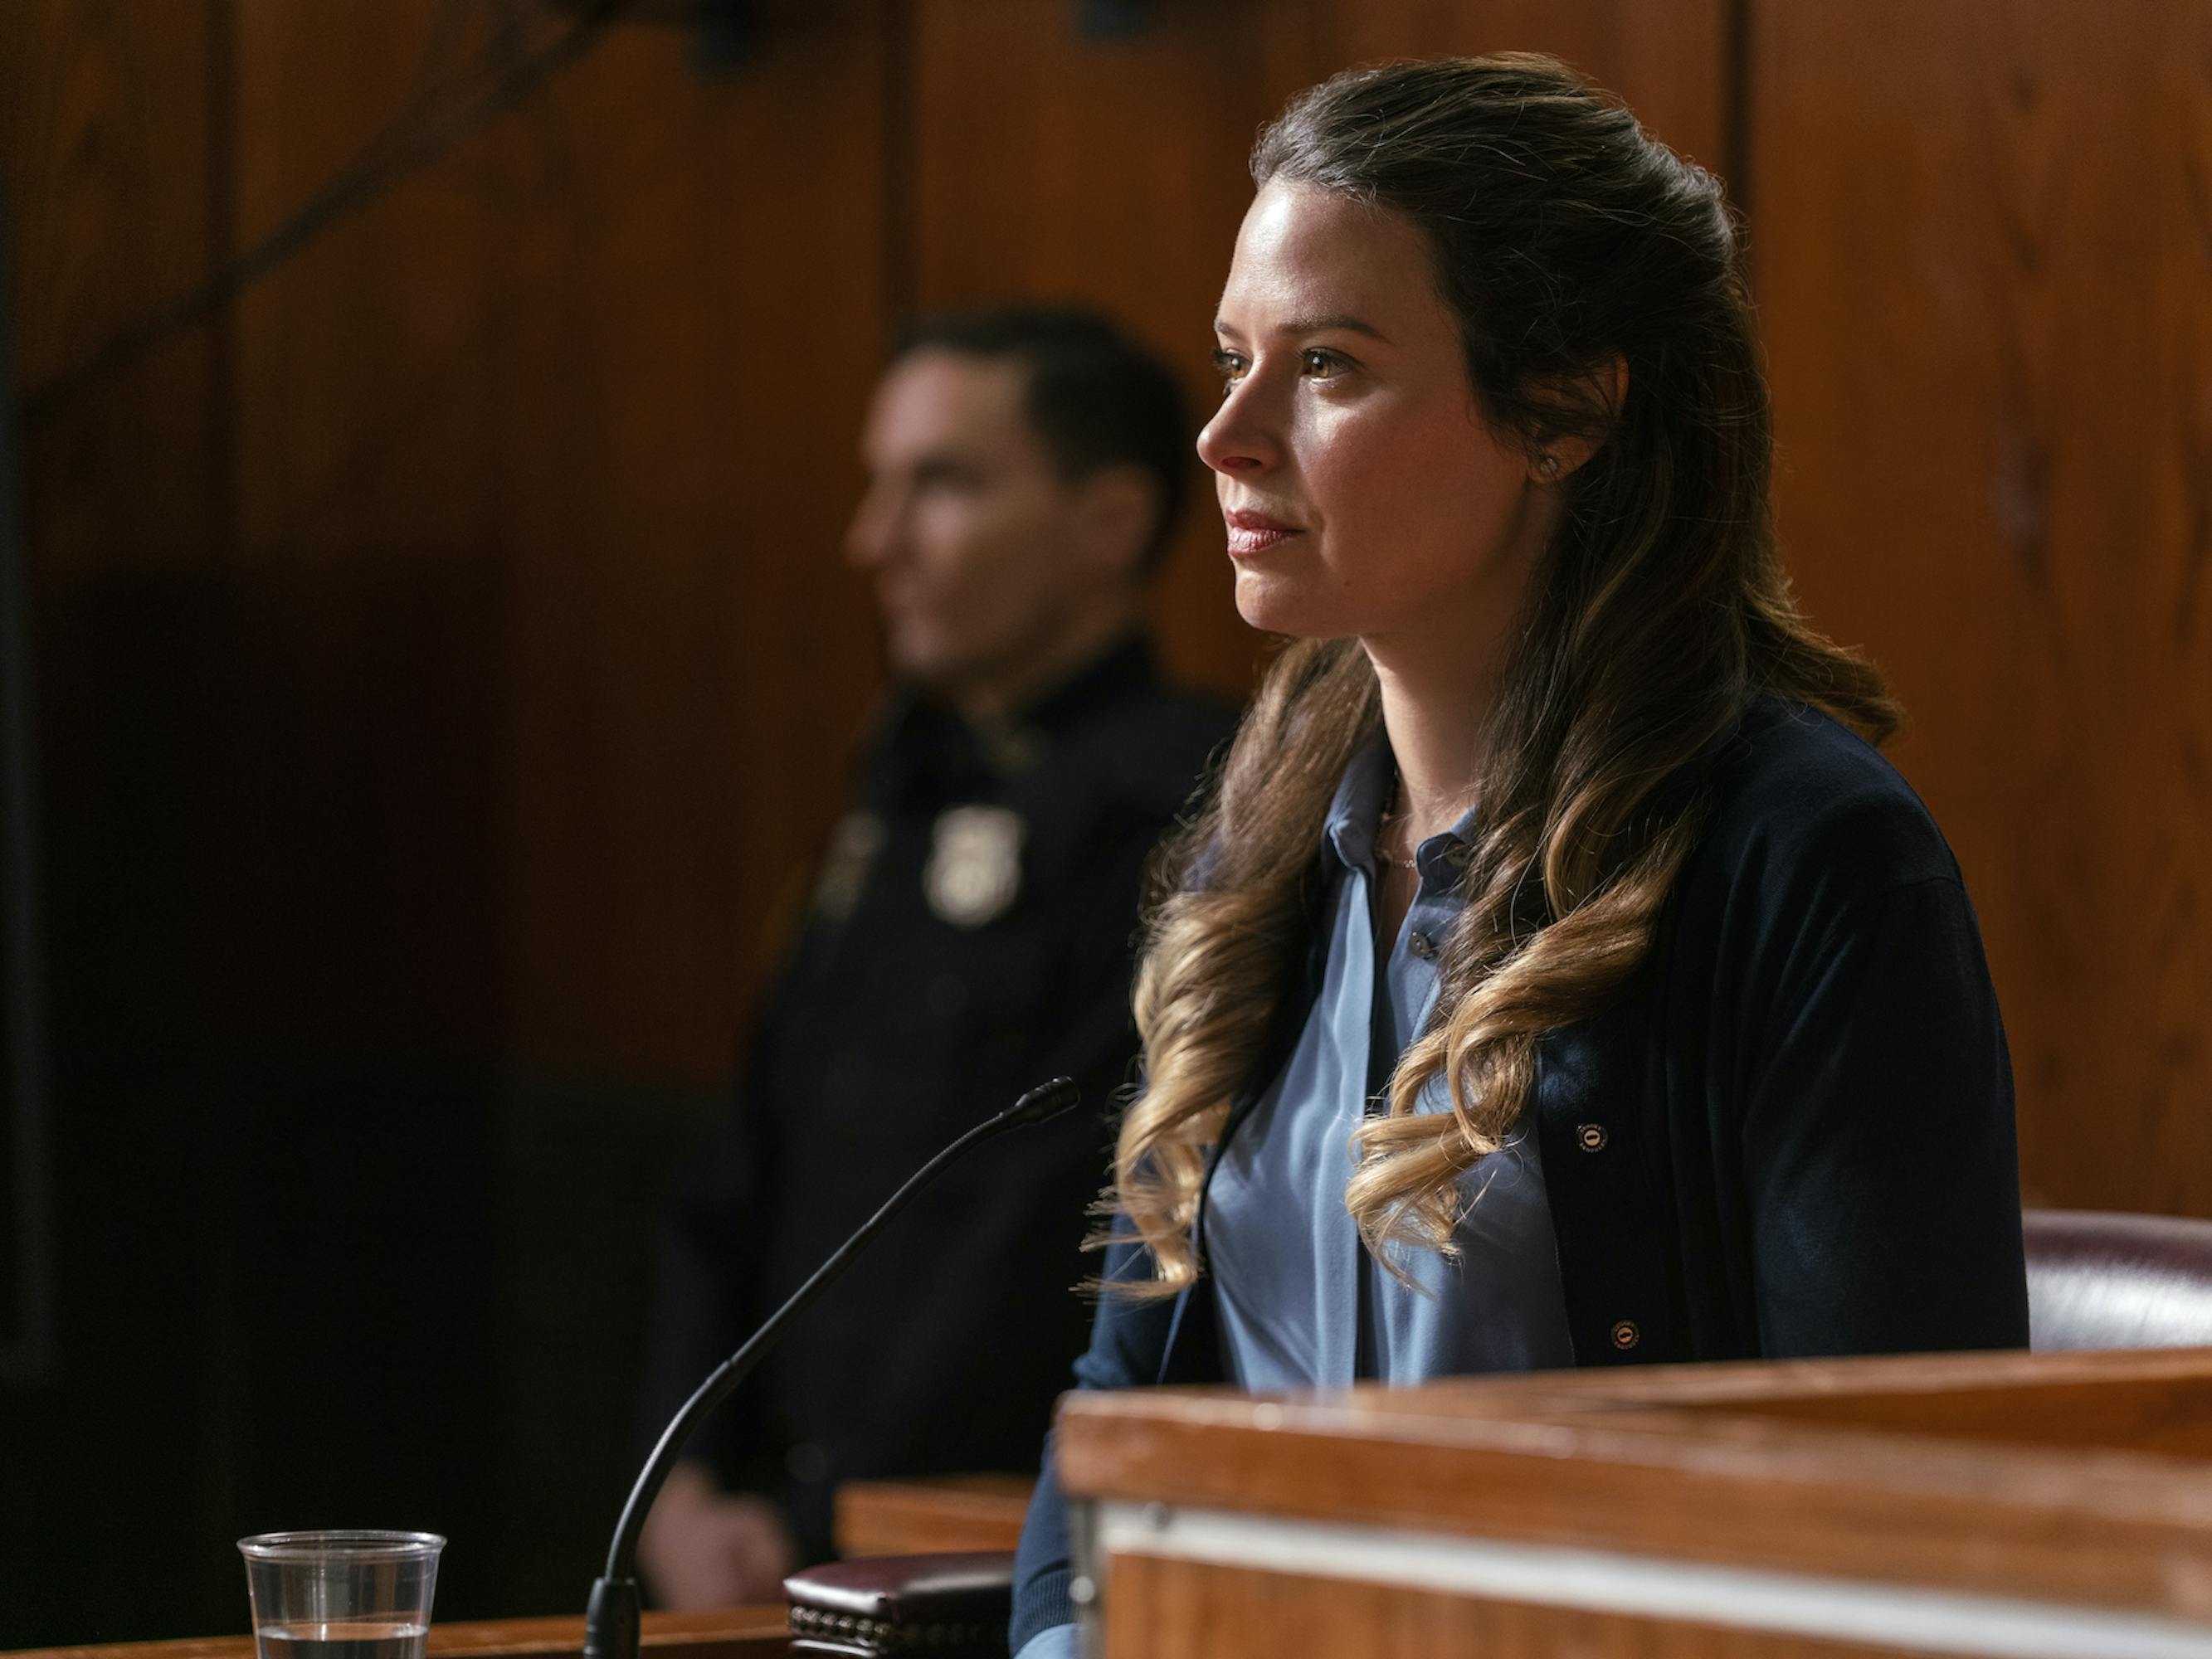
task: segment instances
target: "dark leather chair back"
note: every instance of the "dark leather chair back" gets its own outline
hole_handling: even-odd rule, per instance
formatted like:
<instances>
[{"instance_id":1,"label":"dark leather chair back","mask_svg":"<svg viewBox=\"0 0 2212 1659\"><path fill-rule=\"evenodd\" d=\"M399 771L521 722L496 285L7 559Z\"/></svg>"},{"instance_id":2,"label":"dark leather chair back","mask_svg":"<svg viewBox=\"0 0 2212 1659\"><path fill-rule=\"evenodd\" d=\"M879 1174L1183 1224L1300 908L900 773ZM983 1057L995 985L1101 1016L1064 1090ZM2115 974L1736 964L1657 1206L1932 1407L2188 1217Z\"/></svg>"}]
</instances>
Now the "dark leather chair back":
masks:
<instances>
[{"instance_id":1,"label":"dark leather chair back","mask_svg":"<svg viewBox=\"0 0 2212 1659\"><path fill-rule=\"evenodd\" d=\"M2032 1347L2036 1352L2212 1346L2212 1221L2138 1214L2030 1209L2024 1215Z\"/></svg>"}]
</instances>

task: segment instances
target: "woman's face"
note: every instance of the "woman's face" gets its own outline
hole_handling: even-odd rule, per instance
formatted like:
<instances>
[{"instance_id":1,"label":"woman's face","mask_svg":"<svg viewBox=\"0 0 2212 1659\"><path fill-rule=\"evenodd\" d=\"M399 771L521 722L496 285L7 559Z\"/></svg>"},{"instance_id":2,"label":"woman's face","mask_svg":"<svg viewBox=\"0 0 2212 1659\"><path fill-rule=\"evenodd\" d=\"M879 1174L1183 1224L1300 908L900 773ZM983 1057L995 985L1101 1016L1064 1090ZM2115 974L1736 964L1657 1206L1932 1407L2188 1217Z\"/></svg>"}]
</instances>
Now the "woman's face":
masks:
<instances>
[{"instance_id":1,"label":"woman's face","mask_svg":"<svg viewBox=\"0 0 2212 1659\"><path fill-rule=\"evenodd\" d=\"M1395 645L1494 641L1518 612L1528 572L1557 514L1556 492L1538 481L1526 451L1484 424L1469 384L1457 324L1436 289L1426 235L1405 217L1311 185L1275 182L1258 192L1240 231L1216 326L1224 400L1199 438L1199 453L1216 475L1241 615L1257 629L1304 637L1360 636L1377 655Z\"/></svg>"}]
</instances>

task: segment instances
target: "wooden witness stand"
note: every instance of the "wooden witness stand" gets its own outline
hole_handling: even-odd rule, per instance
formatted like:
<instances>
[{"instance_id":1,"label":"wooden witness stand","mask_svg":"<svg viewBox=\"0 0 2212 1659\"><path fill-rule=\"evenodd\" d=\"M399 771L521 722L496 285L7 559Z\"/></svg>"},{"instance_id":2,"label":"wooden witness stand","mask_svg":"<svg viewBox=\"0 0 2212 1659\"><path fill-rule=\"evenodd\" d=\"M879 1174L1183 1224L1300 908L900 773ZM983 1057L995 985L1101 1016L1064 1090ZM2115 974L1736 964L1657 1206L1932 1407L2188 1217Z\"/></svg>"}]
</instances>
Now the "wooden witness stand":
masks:
<instances>
[{"instance_id":1,"label":"wooden witness stand","mask_svg":"<svg viewBox=\"0 0 2212 1659\"><path fill-rule=\"evenodd\" d=\"M2212 1349L2133 1353L1967 1355L1553 1374L1278 1400L1189 1392L1069 1396L1060 1416L1060 1466L1103 1600L1105 1659L1217 1659L1302 1654L1352 1659L1842 1659L1965 1654L2040 1659L2170 1659L2212 1655Z\"/></svg>"},{"instance_id":2,"label":"wooden witness stand","mask_svg":"<svg viewBox=\"0 0 2212 1659\"><path fill-rule=\"evenodd\" d=\"M1116 1659L1866 1659L1968 1654L2014 1659L2203 1659L2212 1655L2212 1348L2133 1353L1970 1355L1563 1373L1293 1397L1170 1389L1067 1396L1060 1413L1060 1465L1102 1614L1091 1651ZM848 1543L910 1552L1005 1542L1014 1523L1018 1489L988 1480L856 1488L842 1508ZM744 1659L785 1651L781 1608L647 1617L645 1645L655 1659ZM458 1659L565 1659L579 1651L580 1619L437 1626L429 1651ZM46 1659L246 1659L251 1643L234 1639L51 1650Z\"/></svg>"}]
</instances>

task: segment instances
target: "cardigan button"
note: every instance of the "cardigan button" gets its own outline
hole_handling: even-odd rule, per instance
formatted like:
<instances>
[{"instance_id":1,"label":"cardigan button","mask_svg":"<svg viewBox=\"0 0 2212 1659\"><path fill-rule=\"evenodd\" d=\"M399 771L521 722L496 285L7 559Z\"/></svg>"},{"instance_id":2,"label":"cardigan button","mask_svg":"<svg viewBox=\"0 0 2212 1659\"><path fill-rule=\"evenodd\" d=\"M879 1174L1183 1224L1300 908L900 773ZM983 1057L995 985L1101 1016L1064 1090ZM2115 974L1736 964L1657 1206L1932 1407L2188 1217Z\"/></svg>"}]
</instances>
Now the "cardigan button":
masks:
<instances>
[{"instance_id":1,"label":"cardigan button","mask_svg":"<svg viewBox=\"0 0 2212 1659\"><path fill-rule=\"evenodd\" d=\"M1435 942L1427 933L1416 931L1408 940L1408 948L1416 957L1425 961L1434 957L1437 948Z\"/></svg>"},{"instance_id":2,"label":"cardigan button","mask_svg":"<svg viewBox=\"0 0 2212 1659\"><path fill-rule=\"evenodd\" d=\"M1613 1346L1618 1350L1625 1352L1635 1348L1640 1340L1640 1330L1633 1322L1624 1320L1616 1322L1611 1328L1610 1335Z\"/></svg>"},{"instance_id":3,"label":"cardigan button","mask_svg":"<svg viewBox=\"0 0 2212 1659\"><path fill-rule=\"evenodd\" d=\"M1608 1131L1600 1123L1585 1123L1577 1127L1576 1133L1577 1144L1583 1152L1594 1153L1604 1150L1609 1140Z\"/></svg>"}]
</instances>

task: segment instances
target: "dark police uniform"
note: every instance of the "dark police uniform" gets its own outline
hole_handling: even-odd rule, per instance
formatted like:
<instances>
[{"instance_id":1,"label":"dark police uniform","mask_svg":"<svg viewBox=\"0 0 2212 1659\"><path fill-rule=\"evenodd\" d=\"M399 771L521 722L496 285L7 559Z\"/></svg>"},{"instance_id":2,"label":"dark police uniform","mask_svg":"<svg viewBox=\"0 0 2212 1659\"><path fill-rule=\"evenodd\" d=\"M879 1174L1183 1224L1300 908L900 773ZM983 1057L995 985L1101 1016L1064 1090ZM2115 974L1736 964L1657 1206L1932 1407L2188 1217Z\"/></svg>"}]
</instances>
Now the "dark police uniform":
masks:
<instances>
[{"instance_id":1,"label":"dark police uniform","mask_svg":"<svg viewBox=\"0 0 2212 1659\"><path fill-rule=\"evenodd\" d=\"M1143 643L1129 641L992 735L910 694L894 700L861 769L855 807L831 836L808 916L757 1020L732 1110L682 1201L666 1251L644 1417L655 1434L698 1382L931 1154L1037 1082L1064 1073L1083 1086L1082 1109L983 1146L945 1175L878 1237L866 1259L805 1316L686 1454L714 1463L725 1484L781 1503L808 1559L829 1554L831 1488L846 1479L1029 1468L1091 1316L1072 1287L1097 1269L1079 1247L1109 1153L1104 1116L1137 1052L1127 1000L1143 866L1233 720L1225 706L1164 687Z\"/></svg>"}]
</instances>

